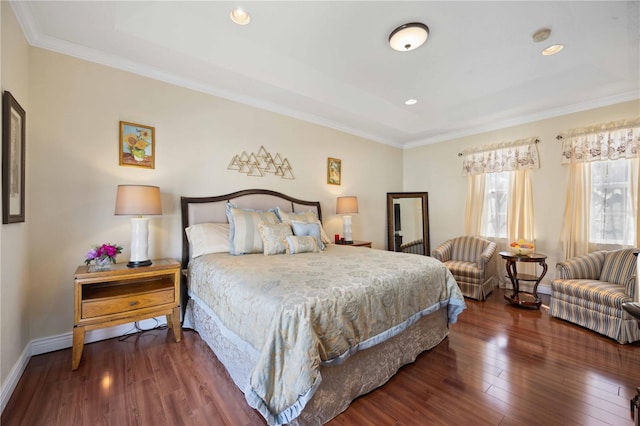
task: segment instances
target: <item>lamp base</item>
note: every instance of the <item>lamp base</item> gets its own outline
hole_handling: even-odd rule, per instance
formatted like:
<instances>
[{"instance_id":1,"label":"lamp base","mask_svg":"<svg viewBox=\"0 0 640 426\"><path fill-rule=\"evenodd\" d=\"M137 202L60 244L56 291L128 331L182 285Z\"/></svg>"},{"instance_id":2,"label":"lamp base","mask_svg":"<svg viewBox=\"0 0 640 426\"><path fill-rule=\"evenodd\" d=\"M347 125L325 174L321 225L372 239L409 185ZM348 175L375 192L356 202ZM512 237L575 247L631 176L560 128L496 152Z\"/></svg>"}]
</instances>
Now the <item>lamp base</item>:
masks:
<instances>
[{"instance_id":1,"label":"lamp base","mask_svg":"<svg viewBox=\"0 0 640 426\"><path fill-rule=\"evenodd\" d=\"M130 261L127 263L127 267L132 268L134 268L146 266L150 266L152 265L152 261L150 260L145 260L143 261Z\"/></svg>"}]
</instances>

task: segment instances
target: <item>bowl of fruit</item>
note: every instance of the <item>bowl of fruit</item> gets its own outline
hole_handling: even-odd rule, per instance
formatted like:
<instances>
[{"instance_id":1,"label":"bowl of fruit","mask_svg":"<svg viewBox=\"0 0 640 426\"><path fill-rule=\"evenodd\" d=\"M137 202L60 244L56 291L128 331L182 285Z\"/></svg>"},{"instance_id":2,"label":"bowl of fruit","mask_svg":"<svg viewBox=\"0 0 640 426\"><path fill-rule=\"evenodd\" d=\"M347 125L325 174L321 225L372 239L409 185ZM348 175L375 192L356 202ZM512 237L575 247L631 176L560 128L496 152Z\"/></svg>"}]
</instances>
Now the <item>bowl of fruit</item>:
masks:
<instances>
[{"instance_id":1,"label":"bowl of fruit","mask_svg":"<svg viewBox=\"0 0 640 426\"><path fill-rule=\"evenodd\" d=\"M517 242L512 242L509 247L509 251L514 254L519 256L523 256L528 255L534 252L534 247L533 243L527 242L520 238Z\"/></svg>"}]
</instances>

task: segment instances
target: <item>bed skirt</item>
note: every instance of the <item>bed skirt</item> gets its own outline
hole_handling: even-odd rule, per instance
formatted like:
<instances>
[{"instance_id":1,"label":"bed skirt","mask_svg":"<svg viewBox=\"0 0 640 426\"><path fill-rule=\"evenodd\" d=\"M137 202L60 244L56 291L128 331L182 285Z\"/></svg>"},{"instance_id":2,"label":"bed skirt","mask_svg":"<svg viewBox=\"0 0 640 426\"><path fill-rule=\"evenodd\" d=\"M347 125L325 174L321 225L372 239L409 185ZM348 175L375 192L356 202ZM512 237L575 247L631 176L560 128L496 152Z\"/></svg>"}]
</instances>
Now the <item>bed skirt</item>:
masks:
<instances>
[{"instance_id":1,"label":"bed skirt","mask_svg":"<svg viewBox=\"0 0 640 426\"><path fill-rule=\"evenodd\" d=\"M413 362L420 353L434 347L447 337L448 332L447 307L421 318L402 333L369 349L361 350L339 365L321 367L320 371L322 382L299 416L292 421L291 425L322 425L348 408L350 402L359 396L367 393L387 382L403 365ZM252 367L256 362L258 353L252 347L240 347L225 335L225 330L217 325L210 315L206 306L201 306L201 302L190 299L186 311L185 324L191 325L214 352L220 362L225 366L236 386L244 392L249 388L249 379Z\"/></svg>"}]
</instances>

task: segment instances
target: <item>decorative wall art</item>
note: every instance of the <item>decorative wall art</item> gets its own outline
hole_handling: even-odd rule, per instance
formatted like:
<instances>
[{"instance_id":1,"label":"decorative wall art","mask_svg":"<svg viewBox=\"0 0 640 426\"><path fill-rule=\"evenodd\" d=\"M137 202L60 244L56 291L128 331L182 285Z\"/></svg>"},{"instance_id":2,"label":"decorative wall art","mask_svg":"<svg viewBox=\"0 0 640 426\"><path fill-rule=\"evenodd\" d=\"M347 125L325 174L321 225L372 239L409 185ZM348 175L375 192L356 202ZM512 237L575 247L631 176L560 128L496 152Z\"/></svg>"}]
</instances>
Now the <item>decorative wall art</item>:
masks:
<instances>
[{"instance_id":1,"label":"decorative wall art","mask_svg":"<svg viewBox=\"0 0 640 426\"><path fill-rule=\"evenodd\" d=\"M5 91L3 97L2 154L2 172L3 224L25 222L25 145L26 113L9 91Z\"/></svg>"},{"instance_id":2,"label":"decorative wall art","mask_svg":"<svg viewBox=\"0 0 640 426\"><path fill-rule=\"evenodd\" d=\"M155 167L155 128L148 126L132 123L120 121L119 157L121 166L131 166L154 169Z\"/></svg>"},{"instance_id":3,"label":"decorative wall art","mask_svg":"<svg viewBox=\"0 0 640 426\"><path fill-rule=\"evenodd\" d=\"M239 155L234 156L227 168L229 170L235 170L241 173L245 173L249 176L262 177L267 173L279 176L283 179L295 179L291 166L287 158L283 158L277 153L274 158L262 145L257 153L253 153L248 154L244 151Z\"/></svg>"},{"instance_id":4,"label":"decorative wall art","mask_svg":"<svg viewBox=\"0 0 640 426\"><path fill-rule=\"evenodd\" d=\"M334 158L328 158L327 173L327 183L334 185L341 185L341 160Z\"/></svg>"}]
</instances>

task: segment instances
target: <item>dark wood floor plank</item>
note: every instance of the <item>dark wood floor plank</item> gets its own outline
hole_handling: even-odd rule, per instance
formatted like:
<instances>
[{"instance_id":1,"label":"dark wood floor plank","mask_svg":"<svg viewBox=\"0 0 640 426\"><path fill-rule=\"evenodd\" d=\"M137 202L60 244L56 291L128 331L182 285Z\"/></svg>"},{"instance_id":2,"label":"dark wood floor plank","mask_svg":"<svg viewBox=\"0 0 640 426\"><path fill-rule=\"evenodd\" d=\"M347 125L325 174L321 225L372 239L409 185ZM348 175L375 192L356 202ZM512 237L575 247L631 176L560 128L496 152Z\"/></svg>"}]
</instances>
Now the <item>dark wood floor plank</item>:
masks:
<instances>
[{"instance_id":1,"label":"dark wood floor plank","mask_svg":"<svg viewBox=\"0 0 640 426\"><path fill-rule=\"evenodd\" d=\"M550 318L547 311L519 309L504 302L501 291L495 291L486 302L467 300L467 309L451 327L449 337L435 348L420 355L415 362L402 368L387 384L354 401L348 409L329 423L333 426L352 425L443 425L460 424L514 426L552 424L633 426L628 403L640 381L640 343L624 345L567 322ZM0 419L1 425L174 425L178 424L234 426L265 425L260 415L250 408L222 365L196 333L185 330L182 342L176 344L171 333L162 329L86 345L79 370L70 370L71 349L32 357Z\"/></svg>"}]
</instances>

